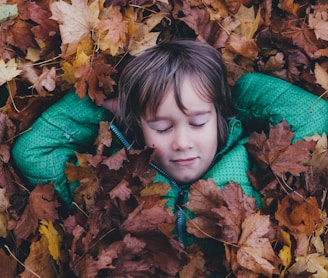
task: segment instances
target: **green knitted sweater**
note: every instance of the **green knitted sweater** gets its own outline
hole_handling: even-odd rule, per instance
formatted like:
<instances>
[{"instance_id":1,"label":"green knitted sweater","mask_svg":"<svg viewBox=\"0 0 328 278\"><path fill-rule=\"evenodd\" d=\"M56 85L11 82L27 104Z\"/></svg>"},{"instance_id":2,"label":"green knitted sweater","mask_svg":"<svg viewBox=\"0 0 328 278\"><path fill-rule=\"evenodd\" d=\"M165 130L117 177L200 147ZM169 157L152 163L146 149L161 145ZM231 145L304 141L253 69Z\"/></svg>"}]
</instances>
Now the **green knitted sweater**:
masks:
<instances>
[{"instance_id":1,"label":"green knitted sweater","mask_svg":"<svg viewBox=\"0 0 328 278\"><path fill-rule=\"evenodd\" d=\"M247 171L251 165L244 144L248 139L243 129L243 125L247 131L258 130L268 130L269 124L275 124L285 119L295 133L294 141L304 137L319 133L328 132L328 103L324 100L318 100L316 96L282 80L258 73L250 73L240 78L233 90L233 96L238 116L229 121L229 135L225 146L218 154L214 164L202 178L211 178L222 188L231 180L241 185L245 193L256 198L257 205L260 206L261 202L260 195L254 191L247 176ZM33 187L40 182L44 184L53 181L56 190L64 201L70 204L77 184L69 184L64 173L66 162L75 162L75 152L86 152L93 143L97 134L99 121L110 120L109 112L95 105L87 98L80 100L72 90L66 94L63 98L43 113L32 125L32 130L21 135L16 141L12 149L12 156L21 172ZM168 200L167 205L172 208L174 212L179 214L175 207L181 190L185 191L183 203L188 200L188 184L179 188L172 186L167 195ZM185 220L183 220L180 240L187 245L191 244L194 239L185 232ZM164 181L170 183L171 181L162 175L157 173L155 181ZM191 217L190 211L185 213Z\"/></svg>"}]
</instances>

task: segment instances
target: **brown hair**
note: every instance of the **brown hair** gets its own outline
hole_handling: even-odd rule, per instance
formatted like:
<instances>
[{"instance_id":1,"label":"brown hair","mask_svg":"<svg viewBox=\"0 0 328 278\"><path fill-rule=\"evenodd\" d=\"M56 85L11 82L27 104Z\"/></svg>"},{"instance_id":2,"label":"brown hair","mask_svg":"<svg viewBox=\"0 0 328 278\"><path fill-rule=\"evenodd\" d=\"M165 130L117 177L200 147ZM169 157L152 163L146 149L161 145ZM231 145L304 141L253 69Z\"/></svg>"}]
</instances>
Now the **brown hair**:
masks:
<instances>
[{"instance_id":1,"label":"brown hair","mask_svg":"<svg viewBox=\"0 0 328 278\"><path fill-rule=\"evenodd\" d=\"M220 146L224 145L227 135L227 119L233 116L234 111L231 99L230 88L227 81L227 77L226 68L219 52L210 45L193 40L186 40L180 39L167 42L161 43L147 50L132 60L125 68L122 72L119 83L119 103L118 114L120 122L125 128L125 135L131 139L131 134L138 146L142 146L143 142L143 138L142 131L140 127L140 119L148 113L155 115L159 105L167 92L173 89L178 107L183 111L185 110L181 98L181 86L186 76L193 80L193 85L201 97L215 105L218 116L218 141Z\"/></svg>"}]
</instances>

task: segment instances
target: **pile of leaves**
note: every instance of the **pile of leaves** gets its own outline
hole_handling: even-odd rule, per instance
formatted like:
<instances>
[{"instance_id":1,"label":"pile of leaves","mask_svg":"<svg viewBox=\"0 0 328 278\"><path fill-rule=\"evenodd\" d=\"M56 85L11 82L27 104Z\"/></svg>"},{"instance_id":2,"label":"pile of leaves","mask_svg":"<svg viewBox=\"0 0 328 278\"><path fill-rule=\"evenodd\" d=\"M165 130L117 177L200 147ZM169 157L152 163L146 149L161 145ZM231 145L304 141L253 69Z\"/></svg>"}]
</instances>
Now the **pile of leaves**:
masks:
<instances>
[{"instance_id":1,"label":"pile of leaves","mask_svg":"<svg viewBox=\"0 0 328 278\"><path fill-rule=\"evenodd\" d=\"M210 180L201 180L192 185L189 200L186 207L198 216L187 223L188 231L197 237L222 243L225 250L224 260L219 262L205 256L201 246L184 247L173 238L175 218L165 207L163 197L169 189L166 184L153 184L154 172L148 169L153 150L127 151L123 149L113 156L106 156L103 151L112 143L107 128L100 128L94 154L77 154L80 166L68 165L65 172L69 180L80 182L73 206L69 208L59 201L51 183L31 189L20 174L10 156L10 149L16 137L27 131L33 121L50 105L62 96L67 90L74 89L80 98L89 95L96 105L102 105L105 99L117 95L116 85L122 68L134 56L159 42L178 37L196 38L220 49L227 66L230 86L244 73L257 71L281 78L306 89L319 97L326 97L327 84L328 30L327 4L318 0L308 1L207 0L139 1L95 0L49 1L0 0L0 238L1 242L0 259L1 277L138 277L208 277L210 268L224 268L228 275L238 277L327 277L327 203L326 198L328 178L327 138L325 134L291 144L293 134L285 122L271 128L268 137L263 133L253 133L247 145L250 154L257 163L257 171L248 173L253 185L263 196L263 207L259 211L255 206L254 199L245 196L238 184L231 182L222 190Z\"/></svg>"}]
</instances>

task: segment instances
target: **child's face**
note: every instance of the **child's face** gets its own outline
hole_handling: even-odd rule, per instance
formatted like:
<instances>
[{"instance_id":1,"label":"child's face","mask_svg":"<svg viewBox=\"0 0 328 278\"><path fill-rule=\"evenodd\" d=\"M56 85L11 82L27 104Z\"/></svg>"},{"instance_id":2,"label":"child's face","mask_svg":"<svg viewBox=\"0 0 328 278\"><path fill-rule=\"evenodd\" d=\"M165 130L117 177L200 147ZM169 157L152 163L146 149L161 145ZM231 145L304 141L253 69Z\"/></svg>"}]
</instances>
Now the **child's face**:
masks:
<instances>
[{"instance_id":1,"label":"child's face","mask_svg":"<svg viewBox=\"0 0 328 278\"><path fill-rule=\"evenodd\" d=\"M179 183L186 183L194 181L200 178L206 171L210 165L216 153L218 145L218 138L217 113L214 104L207 102L198 95L191 84L190 80L186 78L182 85L181 96L182 102L186 109L185 113L179 109L175 100L173 91L169 91L160 104L155 117L147 116L141 119L141 125L146 145L155 148L154 162Z\"/></svg>"}]
</instances>

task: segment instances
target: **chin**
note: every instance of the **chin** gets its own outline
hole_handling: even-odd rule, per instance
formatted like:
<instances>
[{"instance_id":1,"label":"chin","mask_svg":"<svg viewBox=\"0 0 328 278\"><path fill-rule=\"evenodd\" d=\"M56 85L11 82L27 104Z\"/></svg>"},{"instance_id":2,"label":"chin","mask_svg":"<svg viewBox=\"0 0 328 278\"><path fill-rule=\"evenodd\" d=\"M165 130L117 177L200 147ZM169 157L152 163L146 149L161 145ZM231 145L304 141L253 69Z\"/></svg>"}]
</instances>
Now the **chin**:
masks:
<instances>
[{"instance_id":1,"label":"chin","mask_svg":"<svg viewBox=\"0 0 328 278\"><path fill-rule=\"evenodd\" d=\"M181 179L176 179L177 183L180 184L189 184L193 183L199 179L197 178L193 178L192 180L189 176L188 178L183 179L179 178Z\"/></svg>"}]
</instances>

